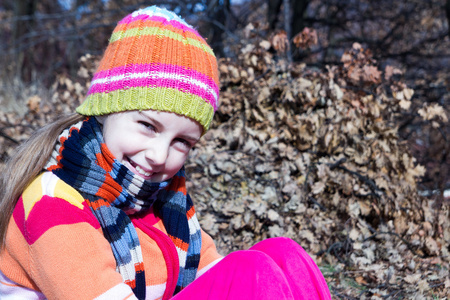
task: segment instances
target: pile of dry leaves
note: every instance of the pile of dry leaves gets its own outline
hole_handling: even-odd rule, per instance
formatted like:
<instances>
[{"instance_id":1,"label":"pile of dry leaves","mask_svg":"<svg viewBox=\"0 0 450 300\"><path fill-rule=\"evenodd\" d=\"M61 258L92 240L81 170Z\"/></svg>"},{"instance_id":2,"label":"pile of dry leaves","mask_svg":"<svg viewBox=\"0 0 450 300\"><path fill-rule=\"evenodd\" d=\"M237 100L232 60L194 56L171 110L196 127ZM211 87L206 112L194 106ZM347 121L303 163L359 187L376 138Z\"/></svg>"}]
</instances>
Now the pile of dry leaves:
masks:
<instances>
[{"instance_id":1,"label":"pile of dry leaves","mask_svg":"<svg viewBox=\"0 0 450 300\"><path fill-rule=\"evenodd\" d=\"M416 189L416 180L425 173L424 167L416 164L405 143L398 139L396 124L401 112L409 109L413 90L401 82L401 71L388 66L385 70L379 70L369 51L356 44L342 56L342 65L319 70L300 64L288 64L282 52L273 43L256 39L241 49L238 61L221 60L220 71L222 87L220 107L216 117L216 127L206 134L199 148L193 153L189 170L193 185L192 189L200 212L203 226L216 240L220 249L226 252L251 246L254 242L270 237L283 235L295 239L311 254L322 267L335 296L345 295L357 298L443 297L450 292L449 270L450 230L448 206L419 196ZM423 107L421 113L438 125L448 121L442 107Z\"/></svg>"},{"instance_id":2,"label":"pile of dry leaves","mask_svg":"<svg viewBox=\"0 0 450 300\"><path fill-rule=\"evenodd\" d=\"M449 266L450 237L449 206L418 195L415 183L426 170L416 163L405 142L399 140L396 127L401 111L408 111L414 91L401 82L401 70L390 67L380 70L369 51L356 44L342 56L341 65L321 70L298 63L290 63L284 52L288 45L280 46L280 39L262 40L249 28L246 32L246 44L241 46L237 60L222 59L220 63L221 101L213 127L193 150L187 165L190 192L195 202L203 228L213 236L220 251L225 254L238 249L248 248L256 242L269 237L286 236L298 241L314 258L323 272L335 297L355 299L408 298L444 298L450 291ZM28 99L28 114L22 117L12 113L0 113L2 160L11 154L16 144L58 114L70 112L82 101L97 61L93 57L85 56L80 61L82 66L76 80L62 76L53 84L54 95L48 99L33 97ZM421 115L437 125L449 121L441 106L423 107Z\"/></svg>"}]
</instances>

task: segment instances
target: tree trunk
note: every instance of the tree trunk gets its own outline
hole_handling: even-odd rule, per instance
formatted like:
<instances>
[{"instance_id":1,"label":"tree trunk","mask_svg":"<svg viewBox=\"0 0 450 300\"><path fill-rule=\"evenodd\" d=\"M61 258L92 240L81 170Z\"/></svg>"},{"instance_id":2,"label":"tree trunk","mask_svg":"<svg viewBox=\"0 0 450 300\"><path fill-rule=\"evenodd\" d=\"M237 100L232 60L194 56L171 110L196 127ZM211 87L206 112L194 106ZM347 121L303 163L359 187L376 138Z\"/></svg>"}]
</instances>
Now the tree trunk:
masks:
<instances>
[{"instance_id":1,"label":"tree trunk","mask_svg":"<svg viewBox=\"0 0 450 300\"><path fill-rule=\"evenodd\" d=\"M446 3L446 13L448 24L448 34L450 38L450 0L447 0Z\"/></svg>"},{"instance_id":2,"label":"tree trunk","mask_svg":"<svg viewBox=\"0 0 450 300\"><path fill-rule=\"evenodd\" d=\"M292 16L291 17L291 30L292 36L294 36L298 33L302 31L305 26L304 21L304 15L309 4L310 0L292 0L291 3Z\"/></svg>"},{"instance_id":3,"label":"tree trunk","mask_svg":"<svg viewBox=\"0 0 450 300\"><path fill-rule=\"evenodd\" d=\"M222 57L224 56L223 39L223 35L225 31L229 29L230 25L231 12L229 0L224 0L223 2L216 0L209 3L207 10L207 15L211 17L210 28L210 38L208 42L215 52L217 56Z\"/></svg>"},{"instance_id":4,"label":"tree trunk","mask_svg":"<svg viewBox=\"0 0 450 300\"><path fill-rule=\"evenodd\" d=\"M29 82L31 78L32 53L27 49L21 50L21 46L25 43L24 36L32 29L34 22L34 16L36 9L37 0L20 0L18 1L14 1L14 12L15 20L13 24L13 31L12 29L14 56L17 70L16 74L20 76L22 80Z\"/></svg>"},{"instance_id":5,"label":"tree trunk","mask_svg":"<svg viewBox=\"0 0 450 300\"><path fill-rule=\"evenodd\" d=\"M290 32L292 36L303 30L305 26L304 21L304 14L311 0L292 0L288 1L282 0L268 0L268 15L267 13L269 27L272 31L276 28L276 24L279 18L279 14L281 9L281 4L285 2L291 2L285 8L289 7L290 10L284 9L283 13L285 17L285 23L288 18L288 24L290 24L289 31L285 28L286 32Z\"/></svg>"}]
</instances>

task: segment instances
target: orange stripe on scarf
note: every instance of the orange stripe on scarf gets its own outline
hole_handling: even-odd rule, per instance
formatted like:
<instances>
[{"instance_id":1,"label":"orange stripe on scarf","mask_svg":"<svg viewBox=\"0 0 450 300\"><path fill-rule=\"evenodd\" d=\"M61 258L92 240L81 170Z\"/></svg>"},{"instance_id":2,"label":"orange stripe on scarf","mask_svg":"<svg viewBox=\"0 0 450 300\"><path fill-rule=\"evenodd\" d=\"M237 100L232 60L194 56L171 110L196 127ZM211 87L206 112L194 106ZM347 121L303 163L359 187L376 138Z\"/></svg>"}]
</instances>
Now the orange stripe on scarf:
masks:
<instances>
[{"instance_id":1,"label":"orange stripe on scarf","mask_svg":"<svg viewBox=\"0 0 450 300\"><path fill-rule=\"evenodd\" d=\"M169 235L169 236L177 248L181 248L180 249L187 252L188 250L189 244L184 242L180 239L176 237Z\"/></svg>"},{"instance_id":2,"label":"orange stripe on scarf","mask_svg":"<svg viewBox=\"0 0 450 300\"><path fill-rule=\"evenodd\" d=\"M119 184L112 178L110 174L105 174L105 179L100 189L99 190L96 194L96 196L106 199L113 199L113 200L117 199L120 195L123 189L123 187Z\"/></svg>"}]
</instances>

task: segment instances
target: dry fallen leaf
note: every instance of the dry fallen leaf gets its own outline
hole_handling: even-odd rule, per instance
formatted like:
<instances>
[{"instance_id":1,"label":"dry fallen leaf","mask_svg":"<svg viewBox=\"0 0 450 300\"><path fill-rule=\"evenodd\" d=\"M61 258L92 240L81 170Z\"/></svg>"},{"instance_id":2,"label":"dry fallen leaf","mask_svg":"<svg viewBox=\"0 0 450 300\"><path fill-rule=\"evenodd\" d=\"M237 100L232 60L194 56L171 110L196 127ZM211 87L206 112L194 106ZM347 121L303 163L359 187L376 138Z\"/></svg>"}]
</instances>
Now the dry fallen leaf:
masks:
<instances>
[{"instance_id":1,"label":"dry fallen leaf","mask_svg":"<svg viewBox=\"0 0 450 300\"><path fill-rule=\"evenodd\" d=\"M289 43L286 32L282 30L273 36L271 41L273 48L277 51L281 53L285 53L289 47Z\"/></svg>"},{"instance_id":2,"label":"dry fallen leaf","mask_svg":"<svg viewBox=\"0 0 450 300\"><path fill-rule=\"evenodd\" d=\"M37 113L39 113L40 109L41 98L38 96L36 95L29 98L28 98L27 102L27 106L30 111Z\"/></svg>"},{"instance_id":3,"label":"dry fallen leaf","mask_svg":"<svg viewBox=\"0 0 450 300\"><path fill-rule=\"evenodd\" d=\"M297 48L307 49L310 48L318 43L318 38L316 30L306 27L300 32L294 36L293 41Z\"/></svg>"}]
</instances>

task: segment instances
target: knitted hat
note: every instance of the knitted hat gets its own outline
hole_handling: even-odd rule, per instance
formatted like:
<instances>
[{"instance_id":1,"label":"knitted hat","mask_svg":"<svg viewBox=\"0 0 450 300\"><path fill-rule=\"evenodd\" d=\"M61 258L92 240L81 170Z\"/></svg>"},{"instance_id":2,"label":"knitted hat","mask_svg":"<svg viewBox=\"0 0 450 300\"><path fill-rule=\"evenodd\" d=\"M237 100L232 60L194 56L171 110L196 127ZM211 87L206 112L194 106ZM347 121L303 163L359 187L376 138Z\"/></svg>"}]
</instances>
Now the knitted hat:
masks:
<instances>
[{"instance_id":1,"label":"knitted hat","mask_svg":"<svg viewBox=\"0 0 450 300\"><path fill-rule=\"evenodd\" d=\"M174 13L155 6L151 6L134 12L120 21L113 32L108 46L93 79L85 101L75 110L80 114L89 116L134 110L151 110L171 112L188 117L197 121L203 126L205 133L209 127L218 104L219 90L218 71L216 58L212 50L195 29Z\"/></svg>"}]
</instances>

